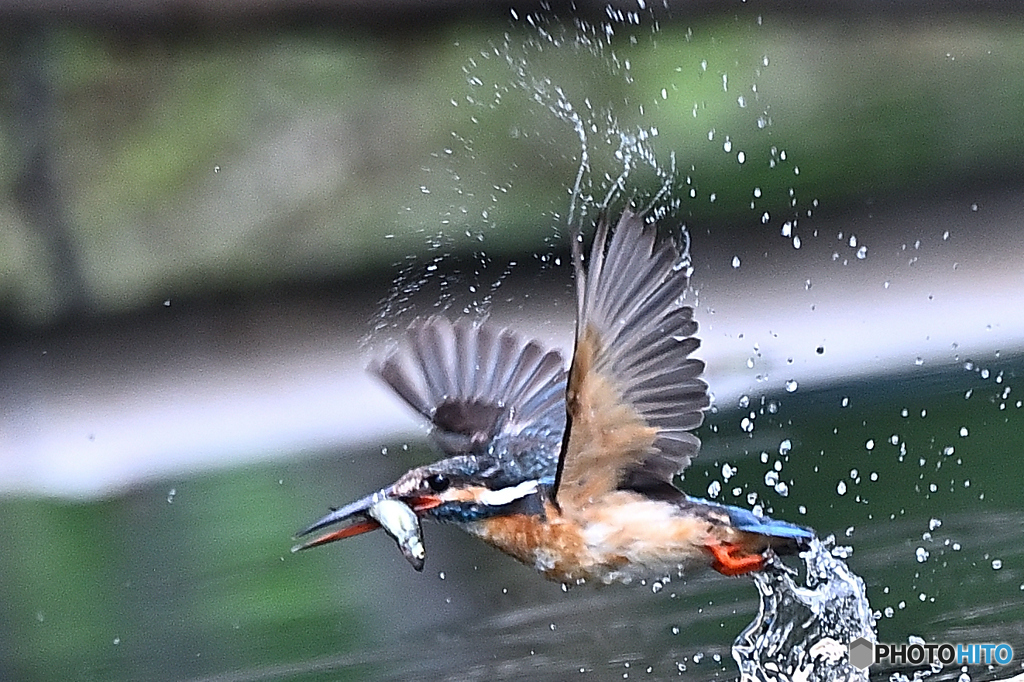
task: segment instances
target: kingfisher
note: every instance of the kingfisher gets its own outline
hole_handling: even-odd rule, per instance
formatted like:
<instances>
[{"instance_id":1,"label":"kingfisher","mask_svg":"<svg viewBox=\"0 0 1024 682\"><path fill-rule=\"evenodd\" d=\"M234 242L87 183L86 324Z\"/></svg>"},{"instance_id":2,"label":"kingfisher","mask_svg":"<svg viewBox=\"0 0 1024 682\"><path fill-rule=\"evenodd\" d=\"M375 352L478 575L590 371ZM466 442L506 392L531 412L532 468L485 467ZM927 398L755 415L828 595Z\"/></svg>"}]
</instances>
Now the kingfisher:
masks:
<instances>
[{"instance_id":1,"label":"kingfisher","mask_svg":"<svg viewBox=\"0 0 1024 682\"><path fill-rule=\"evenodd\" d=\"M333 511L299 533L300 537L341 523L340 527L294 548L299 551L384 527L418 571L425 557L419 521L425 519L453 524L562 584L629 582L672 575L703 564L729 577L761 570L776 556L807 550L814 533L811 529L759 515L745 509L688 496L674 484L702 445L694 434L711 402L702 361L692 356L700 345L693 308L683 302L690 276L688 252L660 230L650 211L627 208L616 222L606 210L597 218L588 259L579 233L571 240L577 307L574 350L568 370L561 353L491 323L435 316L413 322L403 345L370 368L411 408L429 421L431 437L446 457L410 470L388 486Z\"/></svg>"}]
</instances>

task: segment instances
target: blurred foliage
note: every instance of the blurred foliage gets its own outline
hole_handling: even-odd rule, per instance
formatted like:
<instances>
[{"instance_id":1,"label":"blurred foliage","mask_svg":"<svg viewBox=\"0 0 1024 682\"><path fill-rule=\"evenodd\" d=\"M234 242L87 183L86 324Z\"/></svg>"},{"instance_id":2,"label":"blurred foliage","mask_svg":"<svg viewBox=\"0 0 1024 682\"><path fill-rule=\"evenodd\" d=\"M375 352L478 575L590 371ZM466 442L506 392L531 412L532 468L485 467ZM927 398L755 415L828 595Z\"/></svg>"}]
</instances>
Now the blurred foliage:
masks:
<instances>
[{"instance_id":1,"label":"blurred foliage","mask_svg":"<svg viewBox=\"0 0 1024 682\"><path fill-rule=\"evenodd\" d=\"M84 28L54 28L46 34L47 71L55 99L53 158L88 299L96 311L116 311L206 292L366 276L415 253L486 250L489 258L536 252L564 220L580 161L581 143L565 116L567 103L586 125L591 165L589 184L597 199L622 166L623 138L644 136L657 168L667 169L674 153L683 217L693 224L755 230L803 217L817 204L831 211L881 195L920 195L970 183L1011 182L1024 159L1024 78L1018 66L1024 56L1020 20L952 16L931 20L809 19L743 13L638 25L618 21L594 26L552 20L442 26L384 36L313 28L199 37L121 39ZM11 94L0 122L0 277L0 318L37 325L56 316L52 266L43 242L12 199L21 161L11 146ZM636 173L631 187L657 187L655 173ZM16 71L18 55L9 49L0 53L4 72Z\"/></svg>"}]
</instances>

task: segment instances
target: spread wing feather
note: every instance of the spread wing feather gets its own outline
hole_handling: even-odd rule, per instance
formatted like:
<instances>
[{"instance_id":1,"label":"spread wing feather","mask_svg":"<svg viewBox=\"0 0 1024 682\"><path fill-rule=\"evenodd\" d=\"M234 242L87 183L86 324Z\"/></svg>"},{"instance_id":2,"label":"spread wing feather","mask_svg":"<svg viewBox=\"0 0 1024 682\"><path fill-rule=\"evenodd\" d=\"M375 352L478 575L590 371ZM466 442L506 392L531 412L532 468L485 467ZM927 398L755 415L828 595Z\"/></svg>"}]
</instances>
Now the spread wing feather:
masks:
<instances>
[{"instance_id":1,"label":"spread wing feather","mask_svg":"<svg viewBox=\"0 0 1024 682\"><path fill-rule=\"evenodd\" d=\"M433 439L449 455L481 453L499 441L503 449L514 456L529 451L534 461L529 466L547 466L550 476L553 472L565 424L565 396L566 372L561 354L541 347L536 341L524 342L515 334L487 323L477 324L464 320L453 323L442 316L415 321L409 328L405 346L370 368L409 405L431 422Z\"/></svg>"},{"instance_id":2,"label":"spread wing feather","mask_svg":"<svg viewBox=\"0 0 1024 682\"><path fill-rule=\"evenodd\" d=\"M692 309L681 302L689 283L687 268L674 242L658 237L656 225L642 215L626 209L613 231L606 215L598 221L588 267L584 268L580 239L573 240L578 305L577 336L567 395L569 431L559 468L556 498L560 504L583 505L629 480L654 479L669 482L699 451L700 441L690 432L701 424L710 401L706 383L700 378L705 363L689 356L700 346Z\"/></svg>"}]
</instances>

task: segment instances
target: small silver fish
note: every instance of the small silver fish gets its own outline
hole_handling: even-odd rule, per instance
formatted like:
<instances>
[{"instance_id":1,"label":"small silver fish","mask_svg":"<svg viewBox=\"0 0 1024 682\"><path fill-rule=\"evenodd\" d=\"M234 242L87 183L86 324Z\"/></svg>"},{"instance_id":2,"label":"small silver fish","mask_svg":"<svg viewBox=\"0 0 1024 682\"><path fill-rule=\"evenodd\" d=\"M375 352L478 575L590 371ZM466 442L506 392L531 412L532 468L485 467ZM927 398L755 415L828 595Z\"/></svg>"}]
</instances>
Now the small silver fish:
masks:
<instances>
[{"instance_id":1,"label":"small silver fish","mask_svg":"<svg viewBox=\"0 0 1024 682\"><path fill-rule=\"evenodd\" d=\"M420 521L416 513L406 504L398 500L384 498L370 505L366 513L378 522L381 526L396 542L402 553L416 571L422 571L425 559L425 547L423 543Z\"/></svg>"}]
</instances>

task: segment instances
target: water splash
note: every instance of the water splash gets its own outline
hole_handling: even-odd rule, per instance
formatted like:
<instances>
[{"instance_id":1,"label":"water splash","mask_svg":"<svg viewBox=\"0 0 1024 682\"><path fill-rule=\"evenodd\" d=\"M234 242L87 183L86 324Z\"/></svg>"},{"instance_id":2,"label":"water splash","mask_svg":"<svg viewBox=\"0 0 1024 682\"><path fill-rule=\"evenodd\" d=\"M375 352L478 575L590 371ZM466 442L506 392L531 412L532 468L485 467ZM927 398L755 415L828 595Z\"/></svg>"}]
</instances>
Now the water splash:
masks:
<instances>
[{"instance_id":1,"label":"water splash","mask_svg":"<svg viewBox=\"0 0 1024 682\"><path fill-rule=\"evenodd\" d=\"M813 540L810 549L801 555L805 565L805 585L797 585L790 570L780 564L753 576L760 596L759 614L734 642L732 652L739 667L741 682L831 682L836 681L867 682L868 674L849 665L847 644L860 636L875 641L874 619L866 596L863 580L852 572L842 559L849 554L833 547L834 537L823 541Z\"/></svg>"}]
</instances>

